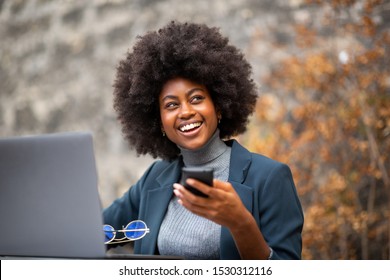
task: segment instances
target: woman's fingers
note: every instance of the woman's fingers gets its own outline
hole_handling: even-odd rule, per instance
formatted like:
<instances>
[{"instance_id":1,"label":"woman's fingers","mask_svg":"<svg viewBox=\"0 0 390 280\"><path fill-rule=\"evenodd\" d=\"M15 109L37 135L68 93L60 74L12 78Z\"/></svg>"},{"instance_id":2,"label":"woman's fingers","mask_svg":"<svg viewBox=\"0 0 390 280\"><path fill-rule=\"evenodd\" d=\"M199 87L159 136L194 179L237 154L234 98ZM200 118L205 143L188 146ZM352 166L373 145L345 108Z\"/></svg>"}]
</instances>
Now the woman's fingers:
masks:
<instances>
[{"instance_id":1,"label":"woman's fingers","mask_svg":"<svg viewBox=\"0 0 390 280\"><path fill-rule=\"evenodd\" d=\"M189 191L183 186L179 184L174 184L174 193L179 199L179 203L195 214L202 216L224 226L229 226L235 223L235 219L239 218L244 208L239 197L230 183L217 180L214 180L213 187L208 186L190 179L186 182L191 185L210 196L207 198L201 197L194 194Z\"/></svg>"}]
</instances>

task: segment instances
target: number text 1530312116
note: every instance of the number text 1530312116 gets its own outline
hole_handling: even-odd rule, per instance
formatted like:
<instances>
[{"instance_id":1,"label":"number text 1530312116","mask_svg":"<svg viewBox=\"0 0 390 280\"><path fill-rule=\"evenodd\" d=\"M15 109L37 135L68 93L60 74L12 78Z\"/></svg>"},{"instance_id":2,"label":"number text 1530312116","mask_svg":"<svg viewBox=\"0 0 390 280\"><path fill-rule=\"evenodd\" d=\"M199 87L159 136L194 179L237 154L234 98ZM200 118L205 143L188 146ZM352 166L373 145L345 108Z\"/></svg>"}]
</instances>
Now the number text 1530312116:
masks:
<instances>
[{"instance_id":1,"label":"number text 1530312116","mask_svg":"<svg viewBox=\"0 0 390 280\"><path fill-rule=\"evenodd\" d=\"M272 275L272 271L271 267L244 267L226 266L222 266L220 267L213 267L213 275L238 275L236 276L245 275L264 276L268 276Z\"/></svg>"}]
</instances>

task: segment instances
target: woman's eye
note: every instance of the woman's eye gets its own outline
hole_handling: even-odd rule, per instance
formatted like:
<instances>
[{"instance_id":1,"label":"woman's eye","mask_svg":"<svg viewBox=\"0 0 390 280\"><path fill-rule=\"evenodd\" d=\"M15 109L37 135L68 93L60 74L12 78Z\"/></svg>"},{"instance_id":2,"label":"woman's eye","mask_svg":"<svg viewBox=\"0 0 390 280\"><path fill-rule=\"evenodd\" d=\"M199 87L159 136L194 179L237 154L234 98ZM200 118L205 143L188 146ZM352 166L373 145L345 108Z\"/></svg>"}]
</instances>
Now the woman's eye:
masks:
<instances>
[{"instance_id":1,"label":"woman's eye","mask_svg":"<svg viewBox=\"0 0 390 280\"><path fill-rule=\"evenodd\" d=\"M177 107L177 104L174 102L170 102L165 104L165 108L170 109Z\"/></svg>"},{"instance_id":2,"label":"woman's eye","mask_svg":"<svg viewBox=\"0 0 390 280\"><path fill-rule=\"evenodd\" d=\"M191 99L191 103L198 103L205 99L204 96L193 96Z\"/></svg>"}]
</instances>

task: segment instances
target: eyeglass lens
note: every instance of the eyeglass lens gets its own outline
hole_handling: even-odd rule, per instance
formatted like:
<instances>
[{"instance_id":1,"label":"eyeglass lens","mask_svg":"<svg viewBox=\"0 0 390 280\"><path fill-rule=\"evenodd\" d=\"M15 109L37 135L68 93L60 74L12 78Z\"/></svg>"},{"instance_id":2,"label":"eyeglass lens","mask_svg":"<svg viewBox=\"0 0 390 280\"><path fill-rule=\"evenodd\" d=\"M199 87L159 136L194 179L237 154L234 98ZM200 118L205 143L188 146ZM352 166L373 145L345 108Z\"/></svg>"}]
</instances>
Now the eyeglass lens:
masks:
<instances>
[{"instance_id":1,"label":"eyeglass lens","mask_svg":"<svg viewBox=\"0 0 390 280\"><path fill-rule=\"evenodd\" d=\"M147 232L147 228L146 224L142 221L137 221L139 220L131 222L126 226L125 230L127 230L124 233L126 237L127 238L131 240L139 239L144 236Z\"/></svg>"},{"instance_id":2,"label":"eyeglass lens","mask_svg":"<svg viewBox=\"0 0 390 280\"><path fill-rule=\"evenodd\" d=\"M104 225L103 228L105 235L105 243L107 243L113 240L114 238L115 240L116 233L113 227L109 225Z\"/></svg>"}]
</instances>

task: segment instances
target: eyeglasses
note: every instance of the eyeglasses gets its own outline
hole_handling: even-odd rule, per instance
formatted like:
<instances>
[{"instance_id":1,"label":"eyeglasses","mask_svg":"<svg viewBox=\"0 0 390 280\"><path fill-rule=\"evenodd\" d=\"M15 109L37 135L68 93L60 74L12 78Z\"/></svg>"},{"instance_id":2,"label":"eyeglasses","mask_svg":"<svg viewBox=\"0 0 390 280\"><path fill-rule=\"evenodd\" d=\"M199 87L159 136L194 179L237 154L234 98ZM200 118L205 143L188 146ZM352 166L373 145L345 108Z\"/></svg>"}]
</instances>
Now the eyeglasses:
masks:
<instances>
[{"instance_id":1,"label":"eyeglasses","mask_svg":"<svg viewBox=\"0 0 390 280\"><path fill-rule=\"evenodd\" d=\"M140 220L134 220L136 221L131 221L126 227L122 227L122 229L120 230L116 230L110 225L106 225L108 224L103 225L103 230L105 234L105 244L113 244L126 242L133 241L143 238L146 234L150 232L150 230L147 226L146 223ZM124 237L123 238L115 239L117 233L123 233Z\"/></svg>"}]
</instances>

